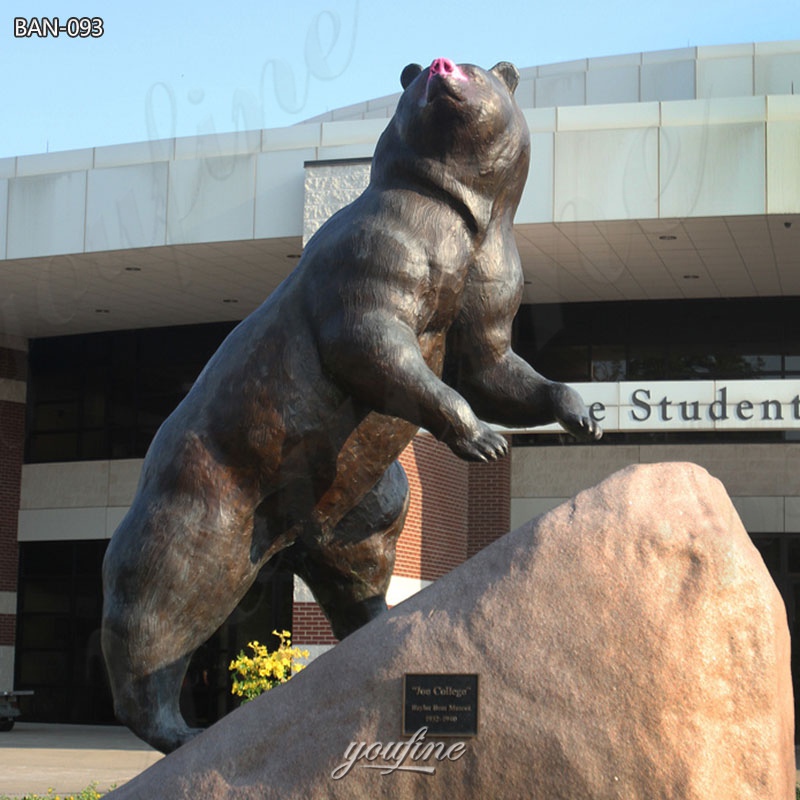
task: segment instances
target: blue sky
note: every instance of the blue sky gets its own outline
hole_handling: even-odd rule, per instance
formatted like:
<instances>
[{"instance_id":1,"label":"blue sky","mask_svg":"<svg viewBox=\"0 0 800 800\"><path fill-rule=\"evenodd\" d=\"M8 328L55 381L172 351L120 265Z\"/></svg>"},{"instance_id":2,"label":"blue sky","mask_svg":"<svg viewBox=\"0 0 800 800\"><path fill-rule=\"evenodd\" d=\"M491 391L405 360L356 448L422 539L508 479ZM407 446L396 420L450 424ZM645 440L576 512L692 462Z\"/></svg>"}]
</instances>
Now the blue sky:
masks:
<instances>
[{"instance_id":1,"label":"blue sky","mask_svg":"<svg viewBox=\"0 0 800 800\"><path fill-rule=\"evenodd\" d=\"M3 77L0 113L0 157L186 135L288 125L331 109L398 91L401 68L413 61L426 64L439 55L488 67L503 59L524 67L582 58L691 46L800 39L797 0L675 0L655 2L648 0L574 0L422 1L386 2L382 0L231 0L227 3L178 0L107 0L100 2L49 0L45 3L6 0L0 19L0 73ZM104 33L101 38L15 38L14 17L57 16L61 19L101 15Z\"/></svg>"}]
</instances>

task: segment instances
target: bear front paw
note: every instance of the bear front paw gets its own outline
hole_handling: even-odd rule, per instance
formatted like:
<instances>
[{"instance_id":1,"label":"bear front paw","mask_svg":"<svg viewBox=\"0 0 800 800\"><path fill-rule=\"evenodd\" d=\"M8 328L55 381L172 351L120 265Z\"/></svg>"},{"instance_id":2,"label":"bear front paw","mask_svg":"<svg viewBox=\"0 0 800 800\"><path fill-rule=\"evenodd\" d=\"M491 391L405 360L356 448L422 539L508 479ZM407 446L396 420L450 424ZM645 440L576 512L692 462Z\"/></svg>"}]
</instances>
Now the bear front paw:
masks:
<instances>
[{"instance_id":1,"label":"bear front paw","mask_svg":"<svg viewBox=\"0 0 800 800\"><path fill-rule=\"evenodd\" d=\"M603 435L602 427L587 414L581 415L569 416L557 419L564 429L576 438L583 441L598 441Z\"/></svg>"},{"instance_id":2,"label":"bear front paw","mask_svg":"<svg viewBox=\"0 0 800 800\"><path fill-rule=\"evenodd\" d=\"M473 435L457 437L446 442L453 452L462 459L470 461L486 462L495 461L508 453L508 442L505 437L496 432L489 426L479 421L479 426Z\"/></svg>"},{"instance_id":3,"label":"bear front paw","mask_svg":"<svg viewBox=\"0 0 800 800\"><path fill-rule=\"evenodd\" d=\"M572 388L564 384L552 384L551 396L554 407L556 419L565 430L576 438L583 441L596 441L602 437L602 429L598 422L592 419L580 395Z\"/></svg>"}]
</instances>

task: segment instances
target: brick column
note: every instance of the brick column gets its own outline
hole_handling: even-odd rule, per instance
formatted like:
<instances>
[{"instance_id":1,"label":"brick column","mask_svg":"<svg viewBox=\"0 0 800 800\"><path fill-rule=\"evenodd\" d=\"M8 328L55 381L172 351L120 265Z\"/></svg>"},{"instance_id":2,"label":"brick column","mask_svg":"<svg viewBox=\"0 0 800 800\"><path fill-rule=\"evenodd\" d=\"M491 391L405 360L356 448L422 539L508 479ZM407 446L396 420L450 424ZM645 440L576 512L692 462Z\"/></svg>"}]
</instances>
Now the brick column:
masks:
<instances>
[{"instance_id":1,"label":"brick column","mask_svg":"<svg viewBox=\"0 0 800 800\"><path fill-rule=\"evenodd\" d=\"M27 341L0 335L0 688L12 688L16 621L16 609L18 566L18 522L24 446L27 361Z\"/></svg>"},{"instance_id":2,"label":"brick column","mask_svg":"<svg viewBox=\"0 0 800 800\"><path fill-rule=\"evenodd\" d=\"M431 581L447 573L466 559L468 536L468 465L453 454L448 447L429 434L421 434L415 438L400 458L409 480L411 495L410 509L398 544L394 575Z\"/></svg>"},{"instance_id":3,"label":"brick column","mask_svg":"<svg viewBox=\"0 0 800 800\"><path fill-rule=\"evenodd\" d=\"M469 464L469 489L468 493L469 505L469 535L467 551L467 558L472 556L510 530L511 472L511 451L508 456L496 462L488 464L473 463Z\"/></svg>"},{"instance_id":4,"label":"brick column","mask_svg":"<svg viewBox=\"0 0 800 800\"><path fill-rule=\"evenodd\" d=\"M319 605L310 597L304 597L308 590L300 589L300 597L296 587L292 613L292 640L294 644L302 648L316 651L319 648L326 649L338 641L333 634L330 624Z\"/></svg>"}]
</instances>

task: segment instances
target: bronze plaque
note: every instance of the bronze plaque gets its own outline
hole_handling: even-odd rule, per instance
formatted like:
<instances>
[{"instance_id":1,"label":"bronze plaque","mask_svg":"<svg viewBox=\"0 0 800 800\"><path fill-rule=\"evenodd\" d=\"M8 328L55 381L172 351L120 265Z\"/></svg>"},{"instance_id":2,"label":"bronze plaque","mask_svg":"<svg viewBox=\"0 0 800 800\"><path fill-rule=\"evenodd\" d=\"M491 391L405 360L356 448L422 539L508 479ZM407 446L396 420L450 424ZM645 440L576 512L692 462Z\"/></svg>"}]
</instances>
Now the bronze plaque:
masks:
<instances>
[{"instance_id":1,"label":"bronze plaque","mask_svg":"<svg viewBox=\"0 0 800 800\"><path fill-rule=\"evenodd\" d=\"M476 736L478 726L478 674L406 674L404 678L403 735L412 735L421 728L427 728L428 736Z\"/></svg>"}]
</instances>

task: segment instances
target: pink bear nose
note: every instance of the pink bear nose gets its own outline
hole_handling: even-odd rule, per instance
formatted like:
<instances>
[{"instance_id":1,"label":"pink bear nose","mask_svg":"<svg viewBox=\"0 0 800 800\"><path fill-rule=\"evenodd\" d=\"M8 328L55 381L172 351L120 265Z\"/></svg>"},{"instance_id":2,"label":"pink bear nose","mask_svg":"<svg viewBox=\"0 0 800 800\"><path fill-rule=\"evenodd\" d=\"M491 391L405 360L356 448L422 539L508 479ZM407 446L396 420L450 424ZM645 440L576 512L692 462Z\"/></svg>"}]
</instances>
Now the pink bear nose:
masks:
<instances>
[{"instance_id":1,"label":"pink bear nose","mask_svg":"<svg viewBox=\"0 0 800 800\"><path fill-rule=\"evenodd\" d=\"M436 58L432 63L430 69L433 74L447 75L453 73L456 69L456 65L450 60L446 58Z\"/></svg>"},{"instance_id":2,"label":"pink bear nose","mask_svg":"<svg viewBox=\"0 0 800 800\"><path fill-rule=\"evenodd\" d=\"M437 58L431 63L429 76L440 75L444 77L452 76L460 80L466 80L466 76L460 68L452 60L445 58Z\"/></svg>"}]
</instances>

